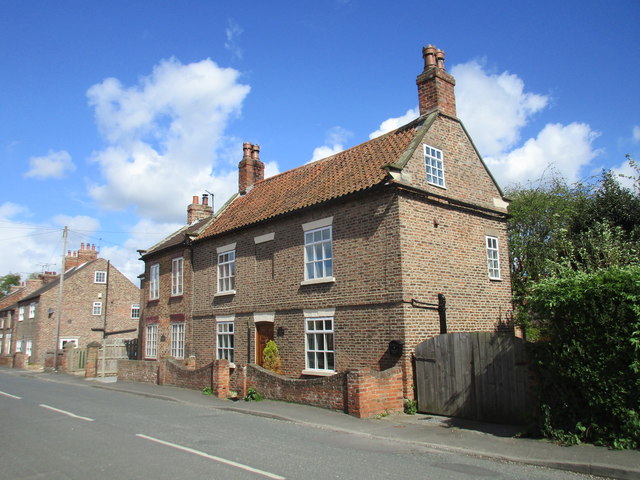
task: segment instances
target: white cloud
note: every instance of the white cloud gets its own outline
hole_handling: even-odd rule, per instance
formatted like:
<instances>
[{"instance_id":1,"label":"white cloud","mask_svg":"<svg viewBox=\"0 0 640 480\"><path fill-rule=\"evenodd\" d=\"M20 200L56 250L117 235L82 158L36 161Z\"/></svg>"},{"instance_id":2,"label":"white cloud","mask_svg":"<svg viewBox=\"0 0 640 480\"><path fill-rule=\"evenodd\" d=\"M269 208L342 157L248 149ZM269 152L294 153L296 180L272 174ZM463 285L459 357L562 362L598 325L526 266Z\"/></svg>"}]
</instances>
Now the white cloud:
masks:
<instances>
[{"instance_id":1,"label":"white cloud","mask_svg":"<svg viewBox=\"0 0 640 480\"><path fill-rule=\"evenodd\" d=\"M621 185L629 189L637 189L640 187L640 183L638 183L638 176L639 172L633 167L629 161L625 161L618 166L611 169L614 173L618 175L618 180Z\"/></svg>"},{"instance_id":2,"label":"white cloud","mask_svg":"<svg viewBox=\"0 0 640 480\"><path fill-rule=\"evenodd\" d=\"M485 160L500 185L516 183L522 183L542 177L545 172L551 168L561 174L570 182L574 182L580 179L581 169L589 164L600 152L593 148L593 142L598 134L592 131L587 124L574 122L568 125L554 124L547 124L536 138L530 138L522 146L502 155L495 157L486 157Z\"/></svg>"},{"instance_id":3,"label":"white cloud","mask_svg":"<svg viewBox=\"0 0 640 480\"><path fill-rule=\"evenodd\" d=\"M93 158L100 166L105 183L90 186L90 193L101 207L112 210L122 210L134 205L137 215L159 222L183 222L188 199L206 189L214 192L219 199L228 198L235 190L235 182L230 182L230 177L237 176L237 171L219 172L213 170L229 147L230 139L223 135L227 124L240 113L242 103L251 88L239 83L239 72L233 69L220 67L210 60L184 65L174 59L160 62L149 76L142 78L136 86L124 87L116 78L109 78L91 87L87 93L90 105L94 107L97 125L109 145L104 150L94 153ZM238 159L241 155L241 143L237 142Z\"/></svg>"},{"instance_id":4,"label":"white cloud","mask_svg":"<svg viewBox=\"0 0 640 480\"><path fill-rule=\"evenodd\" d=\"M634 126L633 129L633 139L640 142L640 126Z\"/></svg>"},{"instance_id":5,"label":"white cloud","mask_svg":"<svg viewBox=\"0 0 640 480\"><path fill-rule=\"evenodd\" d=\"M243 59L243 50L239 46L237 42L238 38L244 31L233 19L228 19L228 25L225 31L226 37L225 48L232 54L233 58L238 59Z\"/></svg>"},{"instance_id":6,"label":"white cloud","mask_svg":"<svg viewBox=\"0 0 640 480\"><path fill-rule=\"evenodd\" d=\"M22 221L22 217L29 215L29 210L25 206L8 202L0 204L0 250L6 253L0 256L0 276L10 272L20 273L24 280L30 273L38 273L44 270L51 271L59 271L62 243L62 228L48 224L35 224Z\"/></svg>"},{"instance_id":7,"label":"white cloud","mask_svg":"<svg viewBox=\"0 0 640 480\"><path fill-rule=\"evenodd\" d=\"M32 157L29 159L30 169L23 175L26 177L34 177L40 179L55 178L59 179L64 177L66 173L74 171L76 168L69 153L65 150L56 152L50 151L47 156L37 157Z\"/></svg>"},{"instance_id":8,"label":"white cloud","mask_svg":"<svg viewBox=\"0 0 640 480\"><path fill-rule=\"evenodd\" d=\"M381 123L379 129L371 133L369 136L370 139L377 137L394 130L410 122L415 119L419 116L419 111L418 108L409 109L403 116L390 118L386 120Z\"/></svg>"},{"instance_id":9,"label":"white cloud","mask_svg":"<svg viewBox=\"0 0 640 480\"><path fill-rule=\"evenodd\" d=\"M464 64L455 65L451 71L456 79L456 97L457 113L468 129L478 149L486 156L499 156L517 145L520 139L520 131L528 122L531 116L545 108L550 100L548 96L525 92L523 81L516 75L505 72L498 75L486 73L482 65L474 60Z\"/></svg>"},{"instance_id":10,"label":"white cloud","mask_svg":"<svg viewBox=\"0 0 640 480\"><path fill-rule=\"evenodd\" d=\"M344 144L348 138L352 136L352 132L338 126L334 126L328 132L325 141L325 145L315 148L312 155L310 162L325 158L345 150Z\"/></svg>"}]
</instances>

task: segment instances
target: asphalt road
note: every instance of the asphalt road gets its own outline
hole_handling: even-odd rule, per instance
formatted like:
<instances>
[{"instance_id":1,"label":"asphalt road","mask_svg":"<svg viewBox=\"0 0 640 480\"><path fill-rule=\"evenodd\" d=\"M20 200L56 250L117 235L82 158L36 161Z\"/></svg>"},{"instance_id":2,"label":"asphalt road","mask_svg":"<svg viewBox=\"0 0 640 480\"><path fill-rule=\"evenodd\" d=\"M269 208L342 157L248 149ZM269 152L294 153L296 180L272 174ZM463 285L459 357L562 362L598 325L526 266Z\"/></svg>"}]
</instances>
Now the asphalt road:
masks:
<instances>
[{"instance_id":1,"label":"asphalt road","mask_svg":"<svg viewBox=\"0 0 640 480\"><path fill-rule=\"evenodd\" d=\"M31 375L0 372L0 479L172 479L391 479L584 479L593 477L535 467L496 462L448 453L428 451L418 447L364 436L310 427L203 406L187 404L97 388L89 385L47 380Z\"/></svg>"}]
</instances>

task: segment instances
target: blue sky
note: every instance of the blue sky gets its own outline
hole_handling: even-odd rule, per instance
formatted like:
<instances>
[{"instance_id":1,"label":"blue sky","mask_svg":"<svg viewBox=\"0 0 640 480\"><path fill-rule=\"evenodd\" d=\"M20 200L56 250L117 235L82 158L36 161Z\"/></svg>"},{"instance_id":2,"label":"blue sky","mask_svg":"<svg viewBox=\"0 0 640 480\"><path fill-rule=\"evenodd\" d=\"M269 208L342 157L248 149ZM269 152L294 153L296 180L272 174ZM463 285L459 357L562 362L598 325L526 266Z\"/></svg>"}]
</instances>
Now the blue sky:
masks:
<instances>
[{"instance_id":1,"label":"blue sky","mask_svg":"<svg viewBox=\"0 0 640 480\"><path fill-rule=\"evenodd\" d=\"M143 268L135 250L147 248L186 222L186 207L192 196L213 191L217 208L237 189L237 168L244 140L259 144L268 175L284 171L368 140L371 136L407 122L417 115L416 77L422 70L421 47L430 43L446 51L446 69L455 76L458 113L501 186L534 181L552 168L573 181L587 178L607 168L625 171L625 153L640 158L640 33L640 1L432 1L323 0L222 2L213 0L101 1L0 0L0 161L2 166L0 210L0 274L59 270L63 226L71 227L68 249L78 249L81 241L98 245L102 253L133 280Z\"/></svg>"}]
</instances>

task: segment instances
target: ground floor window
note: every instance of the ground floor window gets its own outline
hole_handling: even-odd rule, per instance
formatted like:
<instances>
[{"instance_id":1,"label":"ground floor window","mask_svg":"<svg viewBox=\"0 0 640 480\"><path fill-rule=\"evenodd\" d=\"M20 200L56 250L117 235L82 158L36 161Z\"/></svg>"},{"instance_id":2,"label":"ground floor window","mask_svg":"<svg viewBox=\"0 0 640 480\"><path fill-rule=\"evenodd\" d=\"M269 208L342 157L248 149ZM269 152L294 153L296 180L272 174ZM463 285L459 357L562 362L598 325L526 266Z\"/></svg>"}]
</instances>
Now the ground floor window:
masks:
<instances>
[{"instance_id":1,"label":"ground floor window","mask_svg":"<svg viewBox=\"0 0 640 480\"><path fill-rule=\"evenodd\" d=\"M26 355L31 356L32 354L32 340L26 340L25 345L25 351Z\"/></svg>"},{"instance_id":2,"label":"ground floor window","mask_svg":"<svg viewBox=\"0 0 640 480\"><path fill-rule=\"evenodd\" d=\"M157 356L158 324L151 324L146 326L145 351L145 358L156 358Z\"/></svg>"},{"instance_id":3,"label":"ground floor window","mask_svg":"<svg viewBox=\"0 0 640 480\"><path fill-rule=\"evenodd\" d=\"M184 323L173 323L171 326L171 356L181 359L184 358L184 340L185 336Z\"/></svg>"},{"instance_id":4,"label":"ground floor window","mask_svg":"<svg viewBox=\"0 0 640 480\"><path fill-rule=\"evenodd\" d=\"M334 331L333 321L333 317L306 317L305 322L306 346L306 370L329 371L335 371Z\"/></svg>"},{"instance_id":5,"label":"ground floor window","mask_svg":"<svg viewBox=\"0 0 640 480\"><path fill-rule=\"evenodd\" d=\"M234 362L234 321L217 321L217 359L225 359L232 363Z\"/></svg>"},{"instance_id":6,"label":"ground floor window","mask_svg":"<svg viewBox=\"0 0 640 480\"><path fill-rule=\"evenodd\" d=\"M6 336L6 353L7 355L13 353L11 352L12 346L11 344L12 340L12 335L11 333L7 333Z\"/></svg>"}]
</instances>

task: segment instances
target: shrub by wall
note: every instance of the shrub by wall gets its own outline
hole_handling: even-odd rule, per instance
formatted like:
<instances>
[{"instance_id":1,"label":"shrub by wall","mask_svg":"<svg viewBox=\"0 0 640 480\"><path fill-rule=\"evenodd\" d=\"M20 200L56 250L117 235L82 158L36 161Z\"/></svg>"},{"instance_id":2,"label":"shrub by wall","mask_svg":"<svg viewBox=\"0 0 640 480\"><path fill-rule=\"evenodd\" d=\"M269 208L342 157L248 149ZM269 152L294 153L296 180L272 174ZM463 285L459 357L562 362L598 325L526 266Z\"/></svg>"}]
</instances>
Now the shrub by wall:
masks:
<instances>
[{"instance_id":1,"label":"shrub by wall","mask_svg":"<svg viewBox=\"0 0 640 480\"><path fill-rule=\"evenodd\" d=\"M640 267L617 267L597 271L589 274L580 272L565 273L561 278L552 278L539 282L528 299L528 308L541 323L541 331L546 341L537 345L534 355L540 378L540 426L543 434L569 444L583 441L620 448L638 448L640 444Z\"/></svg>"}]
</instances>

